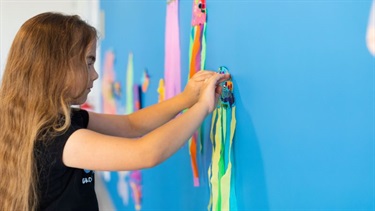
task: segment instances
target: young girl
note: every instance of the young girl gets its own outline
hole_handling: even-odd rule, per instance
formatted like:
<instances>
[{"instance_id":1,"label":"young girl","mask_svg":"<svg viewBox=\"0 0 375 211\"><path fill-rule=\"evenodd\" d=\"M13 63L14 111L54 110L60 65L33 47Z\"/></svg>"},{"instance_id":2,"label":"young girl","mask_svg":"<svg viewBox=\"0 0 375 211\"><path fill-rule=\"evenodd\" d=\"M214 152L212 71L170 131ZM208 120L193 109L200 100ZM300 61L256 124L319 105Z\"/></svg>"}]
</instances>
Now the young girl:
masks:
<instances>
[{"instance_id":1,"label":"young girl","mask_svg":"<svg viewBox=\"0 0 375 211\"><path fill-rule=\"evenodd\" d=\"M143 109L128 115L118 115L100 114L70 107L84 103L98 75L95 70L97 31L78 17L54 13L44 13L31 18L23 24L16 36L10 50L0 89L0 120L1 124L0 137L0 210L99 210L94 188L94 170L104 170L111 171L132 170L153 167L169 157L178 150L200 125L204 119L214 108L221 90L218 84L231 76L202 70L191 78L182 93L170 99ZM175 118L185 107L189 110Z\"/></svg>"}]
</instances>

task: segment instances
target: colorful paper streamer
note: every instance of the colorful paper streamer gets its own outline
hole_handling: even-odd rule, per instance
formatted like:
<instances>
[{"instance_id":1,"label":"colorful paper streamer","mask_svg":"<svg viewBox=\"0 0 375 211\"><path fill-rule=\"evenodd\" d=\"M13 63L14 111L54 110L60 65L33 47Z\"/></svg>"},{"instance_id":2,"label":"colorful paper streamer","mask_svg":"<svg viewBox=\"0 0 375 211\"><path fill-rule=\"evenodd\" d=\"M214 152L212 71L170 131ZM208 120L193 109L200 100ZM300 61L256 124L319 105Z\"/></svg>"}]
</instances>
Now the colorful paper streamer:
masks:
<instances>
[{"instance_id":1,"label":"colorful paper streamer","mask_svg":"<svg viewBox=\"0 0 375 211\"><path fill-rule=\"evenodd\" d=\"M103 70L102 89L102 94L103 98L102 105L103 112L109 114L116 114L116 102L114 97L113 88L113 84L115 81L115 75L114 64L115 56L113 52L114 51L108 51L105 53L104 60Z\"/></svg>"},{"instance_id":2,"label":"colorful paper streamer","mask_svg":"<svg viewBox=\"0 0 375 211\"><path fill-rule=\"evenodd\" d=\"M160 79L159 81L159 85L157 91L159 95L158 96L158 102L161 102L165 100L165 90L164 79Z\"/></svg>"},{"instance_id":3,"label":"colorful paper streamer","mask_svg":"<svg viewBox=\"0 0 375 211\"><path fill-rule=\"evenodd\" d=\"M167 1L166 16L165 43L165 65L164 69L165 95L165 99L168 99L180 93L181 91L181 75L180 52L179 27L178 18L179 0Z\"/></svg>"},{"instance_id":4,"label":"colorful paper streamer","mask_svg":"<svg viewBox=\"0 0 375 211\"><path fill-rule=\"evenodd\" d=\"M188 79L190 79L193 75L199 71L204 69L205 64L206 52L206 0L194 0L193 3L192 26L190 37L189 58L189 74ZM197 142L199 142L200 149L198 152L202 152L203 148L202 139L201 137L203 137L202 132L203 131L200 127L189 140L189 152L191 160L191 164L193 173L193 183L195 187L200 186L199 177L199 173L197 160Z\"/></svg>"},{"instance_id":5,"label":"colorful paper streamer","mask_svg":"<svg viewBox=\"0 0 375 211\"><path fill-rule=\"evenodd\" d=\"M128 57L128 61L126 79L126 114L130 114L130 113L134 112L134 104L133 87L134 82L133 84L134 79L133 77L134 71L133 58L133 54L131 53L129 53Z\"/></svg>"},{"instance_id":6,"label":"colorful paper streamer","mask_svg":"<svg viewBox=\"0 0 375 211\"><path fill-rule=\"evenodd\" d=\"M208 206L208 210L221 211L227 210L236 211L237 209L237 203L235 189L235 181L233 167L233 141L235 133L236 123L236 109L233 92L233 85L231 80L221 83L222 91L217 108L213 112L212 117L210 137L212 145L212 157L211 164L208 170L208 174L210 191L210 201ZM220 67L218 72L222 74L229 72L226 67Z\"/></svg>"},{"instance_id":7,"label":"colorful paper streamer","mask_svg":"<svg viewBox=\"0 0 375 211\"><path fill-rule=\"evenodd\" d=\"M150 77L148 73L147 69L145 69L142 75L141 81L142 87L142 92L145 93L147 92L150 81Z\"/></svg>"},{"instance_id":8,"label":"colorful paper streamer","mask_svg":"<svg viewBox=\"0 0 375 211\"><path fill-rule=\"evenodd\" d=\"M129 197L129 188L132 192L132 196L135 210L141 210L142 191L141 182L142 182L141 178L141 173L140 169L135 171L124 171L118 172L119 178L118 191L123 201L124 205L128 205ZM141 98L140 85L134 83L133 73L134 74L133 54L129 52L126 78L126 114L129 114L141 109Z\"/></svg>"}]
</instances>

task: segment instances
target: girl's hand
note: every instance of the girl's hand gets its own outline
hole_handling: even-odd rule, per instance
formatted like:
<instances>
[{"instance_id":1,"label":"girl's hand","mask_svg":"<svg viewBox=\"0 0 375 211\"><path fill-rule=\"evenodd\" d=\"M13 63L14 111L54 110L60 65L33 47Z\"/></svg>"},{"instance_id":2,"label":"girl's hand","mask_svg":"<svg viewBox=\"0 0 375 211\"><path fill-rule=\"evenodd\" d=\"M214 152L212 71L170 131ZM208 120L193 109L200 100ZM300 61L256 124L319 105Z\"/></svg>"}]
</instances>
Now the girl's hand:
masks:
<instances>
[{"instance_id":1,"label":"girl's hand","mask_svg":"<svg viewBox=\"0 0 375 211\"><path fill-rule=\"evenodd\" d=\"M202 92L202 87L204 83L205 80L207 80L216 73L212 71L204 70L202 70L194 74L192 78L190 78L182 94L184 95L188 102L188 108L195 104L198 100L200 96L201 90Z\"/></svg>"},{"instance_id":2,"label":"girl's hand","mask_svg":"<svg viewBox=\"0 0 375 211\"><path fill-rule=\"evenodd\" d=\"M199 97L199 99L198 103L202 103L206 106L208 114L209 113L211 113L216 107L219 98L221 94L222 88L220 85L220 83L229 79L230 79L230 74L223 74L215 73L209 78L204 80L201 93Z\"/></svg>"}]
</instances>

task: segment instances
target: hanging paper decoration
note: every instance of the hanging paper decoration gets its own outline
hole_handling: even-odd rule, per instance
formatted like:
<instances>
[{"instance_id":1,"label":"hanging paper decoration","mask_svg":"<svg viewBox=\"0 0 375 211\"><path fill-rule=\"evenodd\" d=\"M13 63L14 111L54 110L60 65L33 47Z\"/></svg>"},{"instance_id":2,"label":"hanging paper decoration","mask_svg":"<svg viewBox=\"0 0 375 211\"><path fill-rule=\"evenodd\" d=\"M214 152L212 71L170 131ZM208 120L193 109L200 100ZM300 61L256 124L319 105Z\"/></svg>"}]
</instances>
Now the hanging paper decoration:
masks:
<instances>
[{"instance_id":1,"label":"hanging paper decoration","mask_svg":"<svg viewBox=\"0 0 375 211\"><path fill-rule=\"evenodd\" d=\"M205 0L193 0L193 4L192 27L190 37L190 54L189 61L190 65L189 78L191 78L194 74L200 70L204 69L206 54L206 21L207 17L206 2Z\"/></svg>"},{"instance_id":2,"label":"hanging paper decoration","mask_svg":"<svg viewBox=\"0 0 375 211\"><path fill-rule=\"evenodd\" d=\"M159 80L159 85L157 91L159 94L158 102L161 102L165 100L165 91L164 80L162 79Z\"/></svg>"},{"instance_id":3,"label":"hanging paper decoration","mask_svg":"<svg viewBox=\"0 0 375 211\"><path fill-rule=\"evenodd\" d=\"M116 114L116 102L114 97L113 88L113 84L115 81L115 77L114 64L115 56L113 52L108 50L105 54L104 60L102 86L102 94L103 98L102 105L103 112L109 114Z\"/></svg>"},{"instance_id":4,"label":"hanging paper decoration","mask_svg":"<svg viewBox=\"0 0 375 211\"><path fill-rule=\"evenodd\" d=\"M178 16L178 10L179 0L167 1L166 16L165 43L165 61L164 68L165 95L165 99L168 99L180 93L181 91L181 81L180 48Z\"/></svg>"},{"instance_id":5,"label":"hanging paper decoration","mask_svg":"<svg viewBox=\"0 0 375 211\"><path fill-rule=\"evenodd\" d=\"M189 61L189 79L197 72L204 69L205 64L206 46L206 0L193 0L192 28L190 36ZM191 164L193 173L193 183L195 187L199 186L199 175L197 159L197 143L199 140L201 151L202 151L202 135L201 129L198 129L194 134L189 140L189 152L191 160Z\"/></svg>"},{"instance_id":6,"label":"hanging paper decoration","mask_svg":"<svg viewBox=\"0 0 375 211\"><path fill-rule=\"evenodd\" d=\"M117 172L118 176L117 187L117 191L121 199L122 199L123 205L128 206L129 200L129 185L127 181L130 173L129 171L121 171Z\"/></svg>"},{"instance_id":7,"label":"hanging paper decoration","mask_svg":"<svg viewBox=\"0 0 375 211\"><path fill-rule=\"evenodd\" d=\"M122 90L121 83L118 81L114 81L112 84L111 89L112 95L116 101L120 101L121 99L121 94Z\"/></svg>"},{"instance_id":8,"label":"hanging paper decoration","mask_svg":"<svg viewBox=\"0 0 375 211\"><path fill-rule=\"evenodd\" d=\"M236 115L235 117L236 110L235 101L233 93L233 85L231 79L220 84L222 87L222 93L219 100L217 108L213 112L212 117L210 138L212 145L212 160L208 172L210 191L210 201L207 209L217 211L226 210L237 211L237 204L235 190L234 170L232 172L233 164L233 140L235 132L236 122ZM229 73L226 67L220 67L218 72L222 74Z\"/></svg>"},{"instance_id":9,"label":"hanging paper decoration","mask_svg":"<svg viewBox=\"0 0 375 211\"><path fill-rule=\"evenodd\" d=\"M142 105L141 107L141 90L140 92L141 88L140 85L136 84L134 84L133 87L134 104L134 106L133 104L134 108L135 111L141 109Z\"/></svg>"},{"instance_id":10,"label":"hanging paper decoration","mask_svg":"<svg viewBox=\"0 0 375 211\"><path fill-rule=\"evenodd\" d=\"M102 109L103 113L110 114L116 114L118 110L117 106L117 102L116 95L114 92L113 86L115 82L115 72L114 67L115 55L113 51L110 50L105 53L104 60L103 68L102 87ZM111 173L108 171L102 171L101 173L105 181L108 182L111 180Z\"/></svg>"},{"instance_id":11,"label":"hanging paper decoration","mask_svg":"<svg viewBox=\"0 0 375 211\"><path fill-rule=\"evenodd\" d=\"M131 53L129 53L128 60L126 82L126 114L130 114L130 113L134 112L134 106L133 89L133 71L134 73L133 66L133 54Z\"/></svg>"},{"instance_id":12,"label":"hanging paper decoration","mask_svg":"<svg viewBox=\"0 0 375 211\"><path fill-rule=\"evenodd\" d=\"M132 195L135 207L135 210L141 210L142 189L141 185L142 177L141 172L140 170L130 171L129 183L132 190ZM134 84L133 89L134 102L133 105L134 111L136 111L142 108L141 100L140 87L138 84Z\"/></svg>"},{"instance_id":13,"label":"hanging paper decoration","mask_svg":"<svg viewBox=\"0 0 375 211\"><path fill-rule=\"evenodd\" d=\"M141 171L137 170L135 171L131 171L130 176L130 181L129 181L131 189L132 189L132 196L134 201L135 209L136 211L141 210L141 206L142 190L141 183L142 179L141 175Z\"/></svg>"},{"instance_id":14,"label":"hanging paper decoration","mask_svg":"<svg viewBox=\"0 0 375 211\"><path fill-rule=\"evenodd\" d=\"M369 20L367 28L366 41L368 49L373 56L375 56L375 0L373 0L372 5L370 12Z\"/></svg>"},{"instance_id":15,"label":"hanging paper decoration","mask_svg":"<svg viewBox=\"0 0 375 211\"><path fill-rule=\"evenodd\" d=\"M144 94L147 90L149 85L150 77L147 71L147 69L145 69L142 75L141 81L142 85L142 91Z\"/></svg>"},{"instance_id":16,"label":"hanging paper decoration","mask_svg":"<svg viewBox=\"0 0 375 211\"><path fill-rule=\"evenodd\" d=\"M134 202L135 210L141 210L141 199L142 195L141 188L141 173L138 169L137 171L122 171L118 172L118 184L117 186L119 195L122 199L124 205L127 206L129 199L129 188L132 192L132 197ZM133 79L133 72L134 74L133 65L133 54L129 53L128 59L126 85L126 113L129 114L140 109L141 107L140 87L138 84L134 84Z\"/></svg>"},{"instance_id":17,"label":"hanging paper decoration","mask_svg":"<svg viewBox=\"0 0 375 211\"><path fill-rule=\"evenodd\" d=\"M130 113L134 112L134 108L133 89L133 57L132 53L129 53L128 58L127 70L126 75L126 114L130 114ZM132 173L129 171L119 171L118 174L118 182L117 186L119 195L122 199L124 205L127 206L129 202L129 193L130 189L128 179L129 181L129 175Z\"/></svg>"}]
</instances>

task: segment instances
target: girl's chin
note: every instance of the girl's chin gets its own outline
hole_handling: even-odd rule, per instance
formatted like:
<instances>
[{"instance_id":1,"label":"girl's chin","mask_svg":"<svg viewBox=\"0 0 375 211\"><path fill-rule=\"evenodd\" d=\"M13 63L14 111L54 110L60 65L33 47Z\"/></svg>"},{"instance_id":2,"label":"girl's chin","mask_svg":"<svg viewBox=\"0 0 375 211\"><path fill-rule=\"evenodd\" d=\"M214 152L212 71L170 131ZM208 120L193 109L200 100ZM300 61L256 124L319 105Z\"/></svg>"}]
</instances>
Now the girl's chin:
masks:
<instances>
[{"instance_id":1,"label":"girl's chin","mask_svg":"<svg viewBox=\"0 0 375 211\"><path fill-rule=\"evenodd\" d=\"M87 95L86 97L82 97L78 99L73 102L72 101L72 105L81 105L85 103L87 99Z\"/></svg>"}]
</instances>

